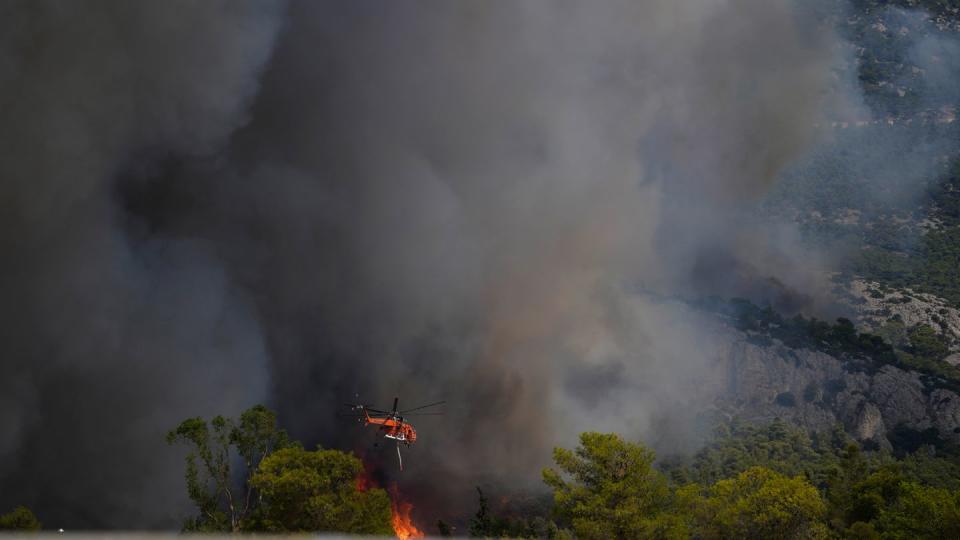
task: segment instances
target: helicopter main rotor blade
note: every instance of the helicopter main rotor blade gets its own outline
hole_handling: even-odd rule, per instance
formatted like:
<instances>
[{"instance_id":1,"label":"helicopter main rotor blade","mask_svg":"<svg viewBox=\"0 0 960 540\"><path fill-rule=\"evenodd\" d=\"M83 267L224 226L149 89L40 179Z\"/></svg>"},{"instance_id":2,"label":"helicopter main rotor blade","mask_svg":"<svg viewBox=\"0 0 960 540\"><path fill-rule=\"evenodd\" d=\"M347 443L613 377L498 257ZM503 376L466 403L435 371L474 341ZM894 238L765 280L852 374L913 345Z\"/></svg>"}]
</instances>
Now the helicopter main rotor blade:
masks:
<instances>
[{"instance_id":1,"label":"helicopter main rotor blade","mask_svg":"<svg viewBox=\"0 0 960 540\"><path fill-rule=\"evenodd\" d=\"M344 403L343 405L351 408L352 409L358 409L365 410L369 412L385 414L390 414L390 412L372 408L362 404L350 403Z\"/></svg>"},{"instance_id":2,"label":"helicopter main rotor blade","mask_svg":"<svg viewBox=\"0 0 960 540\"><path fill-rule=\"evenodd\" d=\"M367 418L365 417L374 418L389 418L393 416L388 413L371 413L367 414L347 413L339 413L335 416L341 417L358 418Z\"/></svg>"},{"instance_id":3,"label":"helicopter main rotor blade","mask_svg":"<svg viewBox=\"0 0 960 540\"><path fill-rule=\"evenodd\" d=\"M446 401L441 401L429 404L398 412L400 414L404 414L422 409L439 405L446 403Z\"/></svg>"},{"instance_id":4,"label":"helicopter main rotor blade","mask_svg":"<svg viewBox=\"0 0 960 540\"><path fill-rule=\"evenodd\" d=\"M436 416L445 415L445 413L441 412L421 412L419 413L414 413L410 414L404 413L403 415L404 417L409 416L423 416L432 415Z\"/></svg>"}]
</instances>

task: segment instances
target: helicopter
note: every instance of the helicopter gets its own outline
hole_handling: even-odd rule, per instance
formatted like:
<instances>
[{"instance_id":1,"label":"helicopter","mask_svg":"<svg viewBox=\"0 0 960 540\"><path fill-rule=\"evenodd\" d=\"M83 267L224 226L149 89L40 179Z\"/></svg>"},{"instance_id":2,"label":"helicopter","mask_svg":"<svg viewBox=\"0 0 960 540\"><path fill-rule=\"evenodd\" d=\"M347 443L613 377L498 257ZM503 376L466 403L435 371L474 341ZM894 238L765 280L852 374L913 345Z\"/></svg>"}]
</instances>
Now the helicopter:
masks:
<instances>
[{"instance_id":1,"label":"helicopter","mask_svg":"<svg viewBox=\"0 0 960 540\"><path fill-rule=\"evenodd\" d=\"M420 406L405 410L398 410L398 404L399 398L395 396L391 412L372 408L362 404L344 404L354 412L348 416L356 418L366 426L374 425L379 426L377 430L386 438L395 440L400 471L404 470L400 448L401 442L408 447L415 443L417 439L417 432L410 423L405 421L405 416L432 415L442 415L442 412L415 412L443 404L445 400Z\"/></svg>"}]
</instances>

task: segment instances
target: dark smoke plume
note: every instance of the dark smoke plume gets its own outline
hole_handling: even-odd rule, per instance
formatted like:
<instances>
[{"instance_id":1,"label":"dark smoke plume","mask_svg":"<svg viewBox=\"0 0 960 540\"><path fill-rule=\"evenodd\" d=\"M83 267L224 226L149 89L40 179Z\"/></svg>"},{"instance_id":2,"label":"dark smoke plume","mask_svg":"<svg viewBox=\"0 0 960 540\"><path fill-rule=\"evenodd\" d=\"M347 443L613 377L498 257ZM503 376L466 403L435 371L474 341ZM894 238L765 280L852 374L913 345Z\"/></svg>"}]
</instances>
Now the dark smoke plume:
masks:
<instances>
[{"instance_id":1,"label":"dark smoke plume","mask_svg":"<svg viewBox=\"0 0 960 540\"><path fill-rule=\"evenodd\" d=\"M179 457L162 447L162 433L181 417L237 411L269 396L269 356L253 298L232 280L214 244L199 236L170 234L200 201L129 197L127 193L144 191L164 165L190 159L216 159L236 129L243 125L282 21L282 6L250 2L75 2L23 0L0 3L0 131L2 194L0 249L4 258L0 315L3 349L0 383L0 508L27 503L51 525L69 528L173 525L185 510Z\"/></svg>"},{"instance_id":2,"label":"dark smoke plume","mask_svg":"<svg viewBox=\"0 0 960 540\"><path fill-rule=\"evenodd\" d=\"M163 432L188 415L230 414L263 399L279 410L284 425L303 441L348 449L368 447L368 434L335 418L339 404L355 396L384 407L395 394L405 406L446 398L448 415L419 422L421 443L409 452L403 485L439 514L472 502L475 482L534 484L553 444L568 444L583 429L604 429L676 443L685 439L689 414L710 397L689 394L716 354L706 321L664 296L737 292L739 275L775 276L792 287L817 281L784 232L757 232L737 218L740 206L761 197L781 169L814 145L831 93L836 38L814 17L787 0L458 3L446 2L117 2L4 2L0 41L0 89L3 195L3 359L0 365L0 507L28 503L51 525L67 527L171 527L186 512L178 453L162 446ZM393 461L391 449L371 458Z\"/></svg>"}]
</instances>

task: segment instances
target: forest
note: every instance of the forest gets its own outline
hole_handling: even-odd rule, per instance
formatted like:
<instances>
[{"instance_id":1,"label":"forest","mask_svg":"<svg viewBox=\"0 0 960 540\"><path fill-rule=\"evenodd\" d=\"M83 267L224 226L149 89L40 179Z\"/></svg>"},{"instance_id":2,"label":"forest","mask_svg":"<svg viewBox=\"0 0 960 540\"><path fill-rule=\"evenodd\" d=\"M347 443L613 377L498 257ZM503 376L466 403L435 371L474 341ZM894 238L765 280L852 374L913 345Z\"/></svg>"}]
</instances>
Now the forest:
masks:
<instances>
[{"instance_id":1,"label":"forest","mask_svg":"<svg viewBox=\"0 0 960 540\"><path fill-rule=\"evenodd\" d=\"M542 470L544 489L538 504L520 510L491 503L491 496L509 495L463 486L478 493L476 513L419 524L419 529L431 535L494 538L783 538L955 538L960 536L960 468L957 448L918 444L892 453L864 449L848 438L840 425L828 432L807 432L779 420L761 427L734 419L718 424L710 442L694 454L659 457L641 442L627 440L617 434L586 432L575 449L554 448L552 466ZM167 442L188 447L184 465L185 487L197 513L184 517L183 533L269 533L336 532L370 535L394 535L389 492L360 482L365 467L353 453L330 449L306 450L276 425L275 413L258 404L236 418L187 419L168 433ZM0 517L0 530L39 531L42 523L28 508L18 507Z\"/></svg>"}]
</instances>

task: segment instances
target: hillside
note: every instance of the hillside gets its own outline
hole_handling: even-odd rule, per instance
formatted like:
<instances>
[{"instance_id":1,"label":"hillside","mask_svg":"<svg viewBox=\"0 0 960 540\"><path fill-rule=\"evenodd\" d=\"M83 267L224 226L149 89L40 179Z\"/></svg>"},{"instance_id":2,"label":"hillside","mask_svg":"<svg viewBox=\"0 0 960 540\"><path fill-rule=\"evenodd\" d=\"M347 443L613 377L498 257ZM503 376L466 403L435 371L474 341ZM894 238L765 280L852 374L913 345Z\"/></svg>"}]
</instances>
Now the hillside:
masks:
<instances>
[{"instance_id":1,"label":"hillside","mask_svg":"<svg viewBox=\"0 0 960 540\"><path fill-rule=\"evenodd\" d=\"M825 431L839 425L866 450L905 454L923 447L952 455L960 437L960 206L960 126L956 121L960 89L955 83L960 73L960 6L948 1L863 1L831 13L837 29L850 45L837 77L853 79L863 98L853 116L842 117L828 125L829 140L786 171L773 190L759 205L763 217L757 222L786 220L796 227L806 248L833 261L826 279L834 285L820 312L777 312L778 307L738 300L708 299L697 303L729 326L710 388L717 393L716 412L726 419L735 418L762 425L779 418L810 431Z\"/></svg>"}]
</instances>

